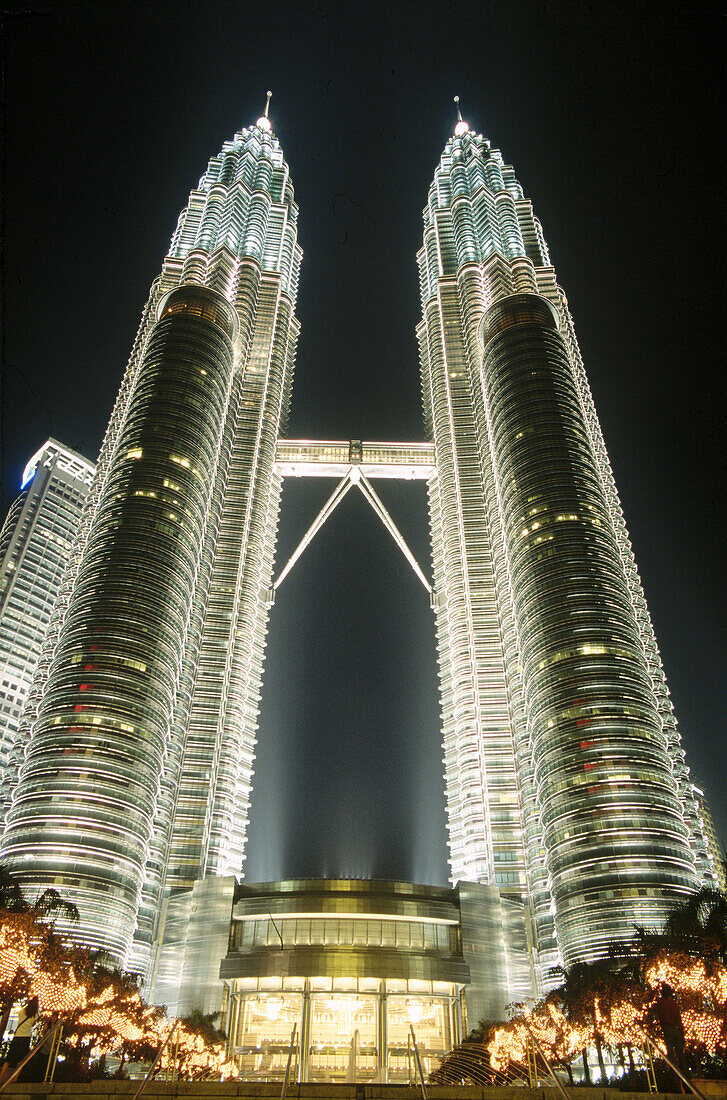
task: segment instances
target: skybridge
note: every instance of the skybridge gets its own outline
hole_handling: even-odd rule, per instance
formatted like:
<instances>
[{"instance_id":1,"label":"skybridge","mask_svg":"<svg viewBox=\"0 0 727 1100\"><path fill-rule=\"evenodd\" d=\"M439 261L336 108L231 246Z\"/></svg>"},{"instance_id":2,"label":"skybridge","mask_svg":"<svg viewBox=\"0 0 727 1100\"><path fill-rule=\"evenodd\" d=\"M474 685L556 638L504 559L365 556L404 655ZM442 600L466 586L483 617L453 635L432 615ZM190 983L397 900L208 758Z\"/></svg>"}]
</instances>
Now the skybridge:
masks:
<instances>
[{"instance_id":1,"label":"skybridge","mask_svg":"<svg viewBox=\"0 0 727 1100\"><path fill-rule=\"evenodd\" d=\"M340 479L348 474L352 466L356 465L365 478L427 479L436 473L434 445L430 443L394 443L364 442L360 440L334 441L278 440L276 456L276 468L283 477L336 477Z\"/></svg>"},{"instance_id":2,"label":"skybridge","mask_svg":"<svg viewBox=\"0 0 727 1100\"><path fill-rule=\"evenodd\" d=\"M397 545L430 596L430 601L435 607L435 593L389 513L371 484L371 479L427 480L436 474L434 446L428 443L393 443L365 442L361 440L335 441L279 440L276 453L276 469L284 477L334 477L338 482L269 592L270 603L274 601L276 591L310 543L352 487L357 487Z\"/></svg>"}]
</instances>

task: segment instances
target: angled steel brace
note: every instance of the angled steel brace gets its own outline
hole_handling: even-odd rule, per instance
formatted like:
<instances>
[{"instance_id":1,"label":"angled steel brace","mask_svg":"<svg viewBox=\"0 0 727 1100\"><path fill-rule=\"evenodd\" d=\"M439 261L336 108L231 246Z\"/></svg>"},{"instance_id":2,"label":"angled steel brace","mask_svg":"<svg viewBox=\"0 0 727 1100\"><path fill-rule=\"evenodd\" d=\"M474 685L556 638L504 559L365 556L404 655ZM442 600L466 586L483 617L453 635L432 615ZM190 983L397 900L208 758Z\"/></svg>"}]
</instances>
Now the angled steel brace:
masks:
<instances>
[{"instance_id":1,"label":"angled steel brace","mask_svg":"<svg viewBox=\"0 0 727 1100\"><path fill-rule=\"evenodd\" d=\"M352 465L343 479L339 482L331 495L323 506L274 584L271 594L271 600L276 591L315 536L343 499L353 485L357 486L364 497L390 534L428 593L432 596L433 590L396 525L370 483L357 465Z\"/></svg>"},{"instance_id":2,"label":"angled steel brace","mask_svg":"<svg viewBox=\"0 0 727 1100\"><path fill-rule=\"evenodd\" d=\"M283 570L275 582L272 589L273 595L299 558L332 513L345 496L352 486L353 482L348 472L345 477L340 481L329 498L323 506Z\"/></svg>"},{"instance_id":3,"label":"angled steel brace","mask_svg":"<svg viewBox=\"0 0 727 1100\"><path fill-rule=\"evenodd\" d=\"M357 486L391 535L428 593L432 595L432 587L427 580L408 546L385 507L377 495L368 479L358 470L358 475L355 479Z\"/></svg>"}]
</instances>

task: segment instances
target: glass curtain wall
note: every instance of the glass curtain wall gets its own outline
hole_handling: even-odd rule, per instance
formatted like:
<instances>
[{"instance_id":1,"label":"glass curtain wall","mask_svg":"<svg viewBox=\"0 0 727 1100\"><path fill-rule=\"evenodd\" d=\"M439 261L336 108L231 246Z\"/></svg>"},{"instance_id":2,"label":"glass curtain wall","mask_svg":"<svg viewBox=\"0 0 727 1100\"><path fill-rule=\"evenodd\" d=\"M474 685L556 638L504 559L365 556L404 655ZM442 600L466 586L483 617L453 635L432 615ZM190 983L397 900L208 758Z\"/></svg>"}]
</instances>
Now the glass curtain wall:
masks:
<instances>
[{"instance_id":1,"label":"glass curtain wall","mask_svg":"<svg viewBox=\"0 0 727 1100\"><path fill-rule=\"evenodd\" d=\"M457 987L450 983L389 979L324 978L238 979L229 993L227 1022L230 1053L237 1063L243 1080L273 1081L283 1079L290 1049L293 1026L297 1025L290 1079L300 1081L414 1084L416 1077L411 1032L412 1026L426 1075L434 1069L457 1040Z\"/></svg>"},{"instance_id":2,"label":"glass curtain wall","mask_svg":"<svg viewBox=\"0 0 727 1100\"><path fill-rule=\"evenodd\" d=\"M109 950L117 961L146 970L165 891L187 889L204 874L240 874L244 856L270 581L281 481L274 468L276 441L287 416L298 327L294 314L301 258L297 237L297 211L289 171L267 116L241 131L214 156L180 216L159 278L153 284L101 451L97 470L18 730L27 761L13 776L13 798L2 853L32 889L53 884L81 908L81 923L69 934ZM91 622L79 603L124 584L107 521L114 509L123 511L123 541L136 570L143 573L147 543L156 552L171 535L160 526L156 544L146 519L162 507L174 514L153 520L180 530L175 562L150 576L136 612L139 645L121 644L123 621L111 651L128 682L113 716L114 735L93 740L95 794L83 787L80 757L74 770L52 723L84 730L98 716L90 700L114 704L99 669L79 667L70 640L76 624ZM166 448L182 460L167 471L159 462L126 502L126 481L146 466L150 442L130 443L143 404L154 401L156 341L169 318L157 319L160 300L177 287L205 288L225 301L235 316L235 331L229 351L224 395L213 394L216 367L208 363L201 316L176 356L176 370L189 376L176 397L158 408L158 430L175 435L179 446ZM181 602L174 620L175 639L160 638L157 653L148 652L167 621L153 598L161 587ZM200 461L184 452L183 442L198 423L216 432ZM76 718L67 718L72 691L83 692ZM92 806L93 827L78 810L80 796ZM54 786L52 814L39 805ZM128 457L135 445L143 450L139 460ZM100 663L83 651L84 666ZM131 828L128 844L113 846ZM194 540L194 562L186 551ZM113 755L123 751L123 768Z\"/></svg>"}]
</instances>

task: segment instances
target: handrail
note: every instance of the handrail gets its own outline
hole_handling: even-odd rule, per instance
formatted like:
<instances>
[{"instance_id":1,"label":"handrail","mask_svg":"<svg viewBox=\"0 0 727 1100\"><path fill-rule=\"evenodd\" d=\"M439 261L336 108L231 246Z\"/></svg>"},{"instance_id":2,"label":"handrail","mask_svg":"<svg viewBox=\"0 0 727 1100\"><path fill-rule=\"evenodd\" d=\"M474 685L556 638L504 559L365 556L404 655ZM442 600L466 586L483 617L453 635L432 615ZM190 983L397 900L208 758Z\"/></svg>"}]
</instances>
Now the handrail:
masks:
<instances>
[{"instance_id":1,"label":"handrail","mask_svg":"<svg viewBox=\"0 0 727 1100\"><path fill-rule=\"evenodd\" d=\"M62 1037L63 1027L60 1022L58 1028L49 1049L44 1081L52 1083L57 1065L58 1052L60 1048L61 1039Z\"/></svg>"},{"instance_id":2,"label":"handrail","mask_svg":"<svg viewBox=\"0 0 727 1100\"><path fill-rule=\"evenodd\" d=\"M292 1030L285 1073L281 1093L281 1100L285 1100L285 1096L287 1091L289 1076L294 1046L296 1040L297 1022L295 1022Z\"/></svg>"},{"instance_id":3,"label":"handrail","mask_svg":"<svg viewBox=\"0 0 727 1100\"><path fill-rule=\"evenodd\" d=\"M538 1083L537 1050L533 1039L530 1034L526 1046L526 1064L528 1084L531 1089L535 1089Z\"/></svg>"},{"instance_id":4,"label":"handrail","mask_svg":"<svg viewBox=\"0 0 727 1100\"><path fill-rule=\"evenodd\" d=\"M48 1028L34 1047L30 1048L27 1054L18 1065L13 1072L0 1086L0 1094L4 1091L7 1086L15 1080L20 1072L27 1063L52 1035L53 1035L63 1026L60 1022L52 1028Z\"/></svg>"},{"instance_id":5,"label":"handrail","mask_svg":"<svg viewBox=\"0 0 727 1100\"><path fill-rule=\"evenodd\" d=\"M646 1042L641 1049L642 1056L645 1064L648 1088L650 1093L654 1093L658 1092L655 1070L651 1046Z\"/></svg>"},{"instance_id":6,"label":"handrail","mask_svg":"<svg viewBox=\"0 0 727 1100\"><path fill-rule=\"evenodd\" d=\"M536 1036L525 1020L523 1022L535 1045L547 1069L549 1074L563 1098L563 1100L568 1100L568 1097L562 1084L554 1072Z\"/></svg>"},{"instance_id":7,"label":"handrail","mask_svg":"<svg viewBox=\"0 0 727 1100\"><path fill-rule=\"evenodd\" d=\"M180 1021L176 1019L165 1040L160 1046L155 1057L148 1070L146 1075L139 1088L134 1095L133 1100L138 1100L152 1076L160 1059L176 1030Z\"/></svg>"},{"instance_id":8,"label":"handrail","mask_svg":"<svg viewBox=\"0 0 727 1100\"><path fill-rule=\"evenodd\" d=\"M410 1023L410 1029L415 1059L415 1064L418 1069L421 1089L423 1100L428 1100L428 1096L424 1079L422 1066L417 1043L413 1027Z\"/></svg>"},{"instance_id":9,"label":"handrail","mask_svg":"<svg viewBox=\"0 0 727 1100\"><path fill-rule=\"evenodd\" d=\"M677 1075L680 1080L701 1100L708 1100L705 1096L680 1070L661 1049L652 1037L644 1030L639 1028L641 1035L657 1053L660 1058L664 1060Z\"/></svg>"}]
</instances>

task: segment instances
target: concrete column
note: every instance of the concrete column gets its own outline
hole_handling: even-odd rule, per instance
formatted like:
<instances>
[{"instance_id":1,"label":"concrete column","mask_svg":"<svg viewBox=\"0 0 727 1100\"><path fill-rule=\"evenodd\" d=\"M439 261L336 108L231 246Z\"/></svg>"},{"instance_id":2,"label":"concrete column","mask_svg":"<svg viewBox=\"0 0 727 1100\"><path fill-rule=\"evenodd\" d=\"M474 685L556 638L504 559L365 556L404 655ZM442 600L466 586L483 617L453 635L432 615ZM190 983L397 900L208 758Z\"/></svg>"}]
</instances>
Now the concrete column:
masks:
<instances>
[{"instance_id":1,"label":"concrete column","mask_svg":"<svg viewBox=\"0 0 727 1100\"><path fill-rule=\"evenodd\" d=\"M230 1007L228 1011L228 1057L234 1058L234 1050L238 1043L238 1037L237 1033L239 1025L241 1002L240 993L231 993L230 997L231 1001Z\"/></svg>"}]
</instances>

